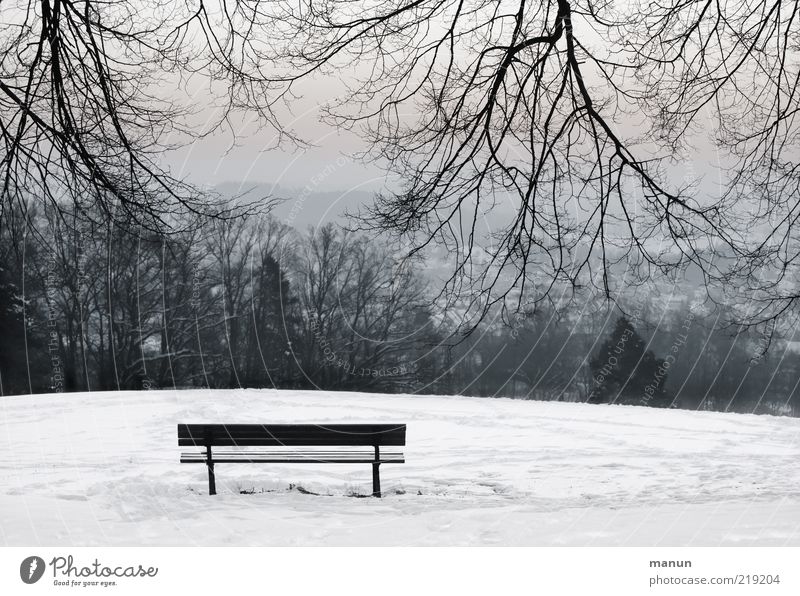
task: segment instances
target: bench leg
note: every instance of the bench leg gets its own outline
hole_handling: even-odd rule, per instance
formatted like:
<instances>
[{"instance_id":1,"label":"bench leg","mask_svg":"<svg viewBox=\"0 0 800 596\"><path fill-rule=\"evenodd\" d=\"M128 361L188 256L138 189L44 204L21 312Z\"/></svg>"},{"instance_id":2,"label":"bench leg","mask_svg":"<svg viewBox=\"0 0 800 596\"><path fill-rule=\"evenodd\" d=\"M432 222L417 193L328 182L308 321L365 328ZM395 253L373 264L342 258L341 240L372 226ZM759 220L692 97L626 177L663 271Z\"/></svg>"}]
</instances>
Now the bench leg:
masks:
<instances>
[{"instance_id":1,"label":"bench leg","mask_svg":"<svg viewBox=\"0 0 800 596\"><path fill-rule=\"evenodd\" d=\"M380 498L381 496L381 488L380 483L379 468L380 464L376 462L380 461L380 454L379 447L375 445L375 457L376 463L372 463L373 487L372 496Z\"/></svg>"},{"instance_id":2,"label":"bench leg","mask_svg":"<svg viewBox=\"0 0 800 596\"><path fill-rule=\"evenodd\" d=\"M215 477L214 466L214 462L209 462L207 465L208 469L209 489L209 495L216 495Z\"/></svg>"},{"instance_id":3,"label":"bench leg","mask_svg":"<svg viewBox=\"0 0 800 596\"><path fill-rule=\"evenodd\" d=\"M214 465L211 452L211 447L207 445L207 463L209 486L209 495L216 495L216 489L215 478Z\"/></svg>"},{"instance_id":4,"label":"bench leg","mask_svg":"<svg viewBox=\"0 0 800 596\"><path fill-rule=\"evenodd\" d=\"M373 482L373 489L372 496L381 498L381 488L380 483L379 468L380 464L375 463L372 464Z\"/></svg>"}]
</instances>

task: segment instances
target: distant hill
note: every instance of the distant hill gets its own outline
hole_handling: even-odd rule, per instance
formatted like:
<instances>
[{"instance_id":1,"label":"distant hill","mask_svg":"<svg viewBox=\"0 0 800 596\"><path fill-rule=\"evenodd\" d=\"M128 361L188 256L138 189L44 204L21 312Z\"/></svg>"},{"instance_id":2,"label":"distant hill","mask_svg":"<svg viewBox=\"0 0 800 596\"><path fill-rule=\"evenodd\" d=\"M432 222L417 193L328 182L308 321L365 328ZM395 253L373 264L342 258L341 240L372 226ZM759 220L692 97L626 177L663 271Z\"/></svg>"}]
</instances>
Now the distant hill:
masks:
<instances>
[{"instance_id":1,"label":"distant hill","mask_svg":"<svg viewBox=\"0 0 800 596\"><path fill-rule=\"evenodd\" d=\"M324 178L314 185L313 178L306 187L293 187L265 182L250 182L230 181L219 184L215 187L223 196L232 197L239 196L246 192L250 200L262 197L280 198L285 200L273 210L273 214L276 218L299 229L332 221L345 223L347 213L353 214L373 203L375 190L352 189L327 189ZM508 223L510 217L514 215L515 210L510 203L498 202L480 222L483 231L496 230Z\"/></svg>"},{"instance_id":2,"label":"distant hill","mask_svg":"<svg viewBox=\"0 0 800 596\"><path fill-rule=\"evenodd\" d=\"M325 177L316 180L311 179L306 187L293 187L265 182L246 183L237 181L229 181L216 186L216 190L228 197L238 197L246 193L244 200L255 200L261 197L283 199L272 211L272 215L280 221L302 231L310 227L331 222L347 224L347 214L356 214L373 203L375 190L326 189ZM425 271L429 279L440 282L448 278L453 272L454 263L453 256L446 248L432 245L425 253L427 257ZM486 234L492 230L497 230L508 224L515 211L511 202L499 202L480 222L477 245L481 244L481 233ZM684 287L676 295L691 296L703 285L703 275L696 266L690 266L680 277L680 285ZM611 248L609 252L611 267L614 274L623 277L631 275L624 260L617 261L622 255ZM658 278L663 291L669 292L673 283ZM481 250L476 248L474 254L479 257ZM576 258L581 256L580 247Z\"/></svg>"},{"instance_id":3,"label":"distant hill","mask_svg":"<svg viewBox=\"0 0 800 596\"><path fill-rule=\"evenodd\" d=\"M263 197L284 199L271 213L279 220L300 229L333 221L342 223L346 220L345 213L357 213L359 209L373 201L374 192L360 190L321 190L313 189L310 183L307 188L295 188L267 183L247 183L232 181L217 185L216 190L228 197L239 196L246 192L246 199L252 200Z\"/></svg>"}]
</instances>

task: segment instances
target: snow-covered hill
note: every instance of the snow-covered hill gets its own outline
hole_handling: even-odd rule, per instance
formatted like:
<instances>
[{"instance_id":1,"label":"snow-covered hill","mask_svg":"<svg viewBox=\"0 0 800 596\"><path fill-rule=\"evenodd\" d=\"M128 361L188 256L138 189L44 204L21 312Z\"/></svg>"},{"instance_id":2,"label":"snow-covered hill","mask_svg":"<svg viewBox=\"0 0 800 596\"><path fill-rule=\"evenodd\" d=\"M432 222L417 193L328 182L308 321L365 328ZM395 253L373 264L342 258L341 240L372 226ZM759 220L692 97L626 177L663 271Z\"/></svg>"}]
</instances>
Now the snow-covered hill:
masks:
<instances>
[{"instance_id":1,"label":"snow-covered hill","mask_svg":"<svg viewBox=\"0 0 800 596\"><path fill-rule=\"evenodd\" d=\"M197 390L47 395L0 398L0 545L278 545L301 544L356 545L700 545L743 544L800 545L800 420L760 416L473 398L278 391L217 391ZM406 465L383 466L384 499L354 498L371 490L368 465L218 465L218 496L208 497L204 466L178 464L177 422L346 422L407 422Z\"/></svg>"}]
</instances>

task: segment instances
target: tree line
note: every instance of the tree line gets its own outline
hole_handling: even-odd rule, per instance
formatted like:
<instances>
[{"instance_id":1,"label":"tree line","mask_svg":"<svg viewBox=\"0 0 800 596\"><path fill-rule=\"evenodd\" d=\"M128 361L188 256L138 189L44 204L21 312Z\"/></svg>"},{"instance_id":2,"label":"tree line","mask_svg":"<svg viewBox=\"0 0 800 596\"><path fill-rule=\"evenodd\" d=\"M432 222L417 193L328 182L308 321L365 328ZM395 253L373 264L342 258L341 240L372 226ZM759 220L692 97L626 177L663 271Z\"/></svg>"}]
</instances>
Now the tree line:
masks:
<instances>
[{"instance_id":1,"label":"tree line","mask_svg":"<svg viewBox=\"0 0 800 596\"><path fill-rule=\"evenodd\" d=\"M720 312L694 304L689 296L667 306L658 304L654 295L608 308L599 298L561 308L541 306L504 318L498 310L464 335L458 303L438 306L421 260L402 259L390 247L332 224L301 232L269 216L216 219L169 234L82 217L79 212L45 210L11 213L0 228L0 388L4 395L35 392L204 387L292 388L448 394L791 414L798 413L797 385L800 357L779 335L719 327Z\"/></svg>"},{"instance_id":2,"label":"tree line","mask_svg":"<svg viewBox=\"0 0 800 596\"><path fill-rule=\"evenodd\" d=\"M654 294L607 307L590 301L578 307L548 310L515 316L510 322L482 322L478 333L459 345L453 372L461 394L536 399L797 416L800 412L800 355L790 335L771 328L736 327L725 323L733 318L726 307L695 302L689 294L663 305Z\"/></svg>"},{"instance_id":3,"label":"tree line","mask_svg":"<svg viewBox=\"0 0 800 596\"><path fill-rule=\"evenodd\" d=\"M2 357L0 371L3 393L132 389L163 387L279 387L337 389L359 388L413 390L417 354L425 351L427 310L423 281L410 262L401 262L387 249L331 224L302 234L270 217L215 220L171 235L142 230L136 226L100 225L90 219L44 211L5 219L2 231Z\"/></svg>"}]
</instances>

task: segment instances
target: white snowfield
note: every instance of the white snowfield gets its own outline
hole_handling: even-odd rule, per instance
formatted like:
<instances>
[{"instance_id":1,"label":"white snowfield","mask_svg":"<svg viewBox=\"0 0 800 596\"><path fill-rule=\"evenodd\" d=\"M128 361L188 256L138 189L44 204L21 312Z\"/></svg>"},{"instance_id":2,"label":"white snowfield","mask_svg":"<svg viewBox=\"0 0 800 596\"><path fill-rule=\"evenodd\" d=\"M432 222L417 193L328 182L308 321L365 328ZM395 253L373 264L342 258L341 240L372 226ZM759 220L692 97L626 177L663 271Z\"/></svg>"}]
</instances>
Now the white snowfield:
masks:
<instances>
[{"instance_id":1,"label":"white snowfield","mask_svg":"<svg viewBox=\"0 0 800 596\"><path fill-rule=\"evenodd\" d=\"M0 545L789 545L800 545L800 420L776 417L499 399L263 390L195 390L19 396L0 398ZM175 425L180 423L407 422L406 464L381 466L384 499L355 498L372 490L370 465L321 465L221 464L217 466L217 496L208 496L205 466L180 464Z\"/></svg>"}]
</instances>

